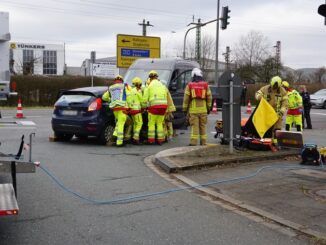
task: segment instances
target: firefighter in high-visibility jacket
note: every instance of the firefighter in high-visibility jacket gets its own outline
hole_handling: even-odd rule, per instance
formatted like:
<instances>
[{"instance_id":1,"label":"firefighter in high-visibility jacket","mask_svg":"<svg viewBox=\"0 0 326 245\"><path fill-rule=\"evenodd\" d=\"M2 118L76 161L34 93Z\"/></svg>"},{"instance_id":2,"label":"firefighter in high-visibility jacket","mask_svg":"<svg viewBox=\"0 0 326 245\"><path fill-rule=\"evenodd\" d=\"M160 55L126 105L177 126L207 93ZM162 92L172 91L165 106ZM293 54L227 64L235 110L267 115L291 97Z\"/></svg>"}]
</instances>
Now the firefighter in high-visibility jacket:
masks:
<instances>
[{"instance_id":1,"label":"firefighter in high-visibility jacket","mask_svg":"<svg viewBox=\"0 0 326 245\"><path fill-rule=\"evenodd\" d=\"M155 144L155 137L157 140L157 144L161 145L164 141L164 136L163 123L165 114L168 106L167 103L168 90L158 79L158 75L156 71L151 71L149 74L150 80L151 80L148 86L144 91L143 102L147 104L148 118L148 144Z\"/></svg>"},{"instance_id":2,"label":"firefighter in high-visibility jacket","mask_svg":"<svg viewBox=\"0 0 326 245\"><path fill-rule=\"evenodd\" d=\"M140 144L139 137L140 132L143 124L142 113L142 92L141 85L142 87L142 82L141 78L137 77L135 77L132 81L133 88L132 89L127 99L129 108L129 115L131 115L133 123L133 144L138 145Z\"/></svg>"},{"instance_id":3,"label":"firefighter in high-visibility jacket","mask_svg":"<svg viewBox=\"0 0 326 245\"><path fill-rule=\"evenodd\" d=\"M287 91L288 101L288 108L286 118L286 129L287 131L291 131L291 130L293 123L295 123L297 131L302 132L302 115L303 109L302 98L298 91L290 87L289 83L286 81L282 81L282 85L285 89Z\"/></svg>"},{"instance_id":4,"label":"firefighter in high-visibility jacket","mask_svg":"<svg viewBox=\"0 0 326 245\"><path fill-rule=\"evenodd\" d=\"M269 85L266 85L256 92L255 97L258 101L262 98L266 99L269 104L273 107L279 118L277 122L274 124L272 132L272 139L274 144L278 142L275 136L275 131L277 130L281 130L282 128L282 119L284 114L286 113L288 104L288 98L286 90L282 87L282 79L278 76L274 76L271 80Z\"/></svg>"},{"instance_id":5,"label":"firefighter in high-visibility jacket","mask_svg":"<svg viewBox=\"0 0 326 245\"><path fill-rule=\"evenodd\" d=\"M116 126L113 135L117 137L116 144L116 146L123 146L124 134L124 128L128 115L128 110L127 97L129 94L131 89L128 85L123 82L123 77L119 75L117 75L114 80L114 84L109 87L108 91L103 94L102 99L104 101L105 101L109 102L109 106L113 111L116 121Z\"/></svg>"},{"instance_id":6,"label":"firefighter in high-visibility jacket","mask_svg":"<svg viewBox=\"0 0 326 245\"><path fill-rule=\"evenodd\" d=\"M190 145L197 145L198 138L200 138L200 145L206 145L207 141L206 125L207 123L207 116L211 109L212 101L212 94L207 82L203 78L202 71L198 68L194 68L192 71L192 81L188 83L185 89L184 97L183 102L183 111L189 114L189 122L191 129Z\"/></svg>"}]
</instances>

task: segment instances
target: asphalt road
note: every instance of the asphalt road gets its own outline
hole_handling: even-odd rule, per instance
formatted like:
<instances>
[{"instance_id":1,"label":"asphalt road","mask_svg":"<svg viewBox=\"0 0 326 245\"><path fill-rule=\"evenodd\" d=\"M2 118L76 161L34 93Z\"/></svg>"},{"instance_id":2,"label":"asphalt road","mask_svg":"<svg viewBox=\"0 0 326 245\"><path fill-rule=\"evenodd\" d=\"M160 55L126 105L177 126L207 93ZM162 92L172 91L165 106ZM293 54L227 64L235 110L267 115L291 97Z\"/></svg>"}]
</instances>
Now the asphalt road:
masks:
<instances>
[{"instance_id":1,"label":"asphalt road","mask_svg":"<svg viewBox=\"0 0 326 245\"><path fill-rule=\"evenodd\" d=\"M209 202L188 191L167 194L129 203L102 205L88 203L61 190L41 169L37 169L37 174L18 174L18 200L20 211L19 216L0 216L0 244L161 244L310 244L306 238L283 234ZM88 198L95 200L111 200L116 198L127 197L141 193L148 193L164 191L176 187L155 173L144 164L144 158L165 149L188 144L189 131L179 131L179 135L170 143L160 146L137 146L129 145L124 148L109 147L98 145L95 140L82 141L76 140L69 142L50 142L49 137L52 133L50 122L52 110L24 110L25 120L33 120L37 125L36 135L33 141L33 161L40 161L43 166L50 170L66 187ZM0 151L14 153L18 150L19 139L24 131L18 129L12 130L0 129ZM312 112L313 129L307 134L307 138L312 140L326 128L326 110L314 110ZM216 118L221 117L220 111L217 115L209 115L209 142L215 143L213 136L213 125ZM13 120L16 110L2 110L3 121ZM0 175L0 181L8 180L7 176ZM325 142L321 137L317 137L320 143Z\"/></svg>"}]
</instances>

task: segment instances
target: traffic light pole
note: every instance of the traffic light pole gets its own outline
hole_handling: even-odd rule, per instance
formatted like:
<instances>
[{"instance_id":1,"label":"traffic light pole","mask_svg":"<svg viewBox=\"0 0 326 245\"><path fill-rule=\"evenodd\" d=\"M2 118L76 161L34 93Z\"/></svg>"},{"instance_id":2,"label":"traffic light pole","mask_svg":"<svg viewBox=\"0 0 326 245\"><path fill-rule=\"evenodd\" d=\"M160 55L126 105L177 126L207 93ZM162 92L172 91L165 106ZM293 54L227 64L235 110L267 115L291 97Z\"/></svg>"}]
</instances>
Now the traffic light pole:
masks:
<instances>
[{"instance_id":1,"label":"traffic light pole","mask_svg":"<svg viewBox=\"0 0 326 245\"><path fill-rule=\"evenodd\" d=\"M215 60L215 83L218 87L218 58L219 42L219 17L220 19L219 14L220 4L220 0L217 0L217 17L216 21L217 19L216 30L216 52L215 57L216 55Z\"/></svg>"}]
</instances>

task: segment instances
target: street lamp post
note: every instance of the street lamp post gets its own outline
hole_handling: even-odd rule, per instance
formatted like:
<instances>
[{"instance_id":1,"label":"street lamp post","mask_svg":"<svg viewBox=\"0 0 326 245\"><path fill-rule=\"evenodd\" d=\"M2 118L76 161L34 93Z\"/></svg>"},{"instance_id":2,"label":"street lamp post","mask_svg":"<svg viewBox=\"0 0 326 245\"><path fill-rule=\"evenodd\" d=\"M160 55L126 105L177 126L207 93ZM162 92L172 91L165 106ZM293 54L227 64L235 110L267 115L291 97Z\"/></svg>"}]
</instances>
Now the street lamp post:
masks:
<instances>
[{"instance_id":1,"label":"street lamp post","mask_svg":"<svg viewBox=\"0 0 326 245\"><path fill-rule=\"evenodd\" d=\"M185 34L184 39L183 54L183 59L185 59L185 58L186 54L185 56L186 41L187 33L188 35L189 31L198 27L198 23L197 25L188 29ZM210 23L217 21L217 19L216 19L200 24L200 27L204 26Z\"/></svg>"},{"instance_id":2,"label":"street lamp post","mask_svg":"<svg viewBox=\"0 0 326 245\"><path fill-rule=\"evenodd\" d=\"M187 34L188 34L190 30L194 29L198 26L196 26L189 28L186 32L184 38L183 54L183 59L185 59L185 55L186 41Z\"/></svg>"}]
</instances>

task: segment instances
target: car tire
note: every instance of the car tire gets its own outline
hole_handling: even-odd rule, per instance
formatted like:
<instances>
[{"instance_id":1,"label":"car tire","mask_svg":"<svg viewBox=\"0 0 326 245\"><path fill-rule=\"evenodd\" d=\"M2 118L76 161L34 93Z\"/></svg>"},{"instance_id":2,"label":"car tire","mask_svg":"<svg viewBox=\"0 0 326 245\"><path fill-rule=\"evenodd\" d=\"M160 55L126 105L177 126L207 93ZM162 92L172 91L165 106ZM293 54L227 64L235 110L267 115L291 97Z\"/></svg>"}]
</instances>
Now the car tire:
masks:
<instances>
[{"instance_id":1,"label":"car tire","mask_svg":"<svg viewBox=\"0 0 326 245\"><path fill-rule=\"evenodd\" d=\"M326 101L324 101L323 106L323 107L321 108L326 109Z\"/></svg>"},{"instance_id":2,"label":"car tire","mask_svg":"<svg viewBox=\"0 0 326 245\"><path fill-rule=\"evenodd\" d=\"M101 132L100 137L99 135L99 140L101 144L105 145L113 145L115 142L115 137L113 135L115 128L116 127L110 124L106 124L102 131Z\"/></svg>"},{"instance_id":3,"label":"car tire","mask_svg":"<svg viewBox=\"0 0 326 245\"><path fill-rule=\"evenodd\" d=\"M68 133L54 132L54 135L57 140L68 141L72 139L73 135L73 134Z\"/></svg>"}]
</instances>

